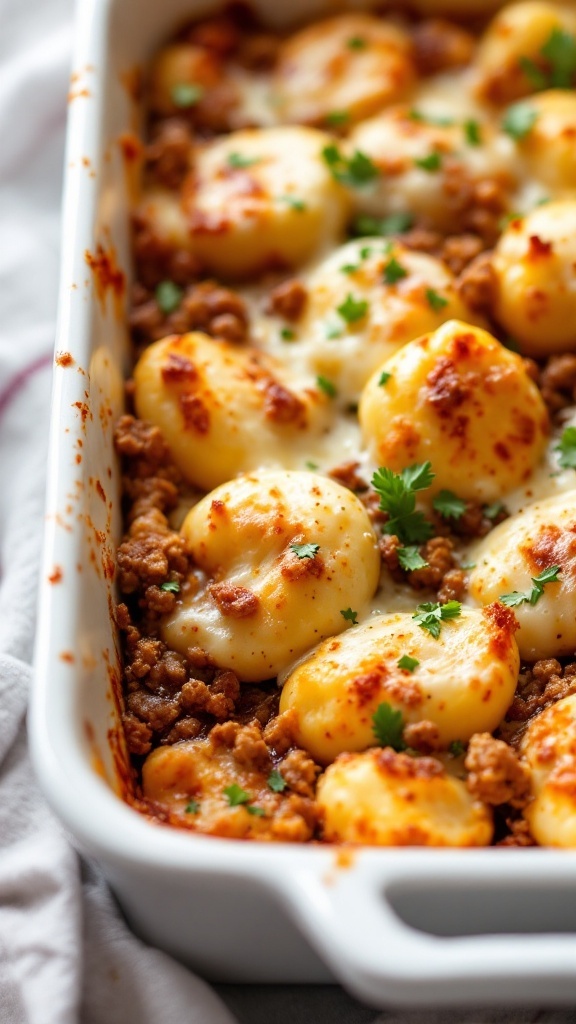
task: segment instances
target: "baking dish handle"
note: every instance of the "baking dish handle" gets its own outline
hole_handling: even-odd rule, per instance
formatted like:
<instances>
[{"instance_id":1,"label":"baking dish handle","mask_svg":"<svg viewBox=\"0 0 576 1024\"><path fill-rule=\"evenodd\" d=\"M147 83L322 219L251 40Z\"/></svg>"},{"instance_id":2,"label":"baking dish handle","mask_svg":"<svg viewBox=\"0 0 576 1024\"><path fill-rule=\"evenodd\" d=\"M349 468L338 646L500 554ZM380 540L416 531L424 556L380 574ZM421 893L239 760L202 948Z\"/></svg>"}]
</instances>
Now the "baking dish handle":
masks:
<instances>
[{"instance_id":1,"label":"baking dish handle","mask_svg":"<svg viewBox=\"0 0 576 1024\"><path fill-rule=\"evenodd\" d=\"M313 946L340 982L362 1000L377 1006L432 1006L517 1003L546 1005L572 1003L576 1000L576 901L570 900L570 891L574 892L574 877L567 889L558 891L558 876L534 882L542 897L544 882L556 884L555 893L573 906L573 930L568 933L543 932L527 934L462 934L445 936L418 930L401 919L390 901L390 880L374 865L362 865L362 871L338 870L320 873L306 870L292 874L283 894L288 908ZM507 902L503 889L495 897ZM489 877L479 884L491 889ZM401 880L404 886L410 886L409 875ZM422 874L413 876L417 886ZM451 899L458 898L455 888Z\"/></svg>"}]
</instances>

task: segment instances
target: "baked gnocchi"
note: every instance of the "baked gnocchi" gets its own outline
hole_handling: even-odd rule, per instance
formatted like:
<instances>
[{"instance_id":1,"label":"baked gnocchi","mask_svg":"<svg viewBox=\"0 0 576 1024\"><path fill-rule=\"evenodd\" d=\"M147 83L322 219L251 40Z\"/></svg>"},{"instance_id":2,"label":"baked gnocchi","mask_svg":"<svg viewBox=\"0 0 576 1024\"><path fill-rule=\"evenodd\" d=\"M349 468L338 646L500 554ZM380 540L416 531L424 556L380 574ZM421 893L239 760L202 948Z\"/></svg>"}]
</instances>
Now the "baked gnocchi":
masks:
<instances>
[{"instance_id":1,"label":"baked gnocchi","mask_svg":"<svg viewBox=\"0 0 576 1024\"><path fill-rule=\"evenodd\" d=\"M148 105L140 194L134 209L135 278L130 323L137 356L115 437L122 477L125 532L118 549L116 618L124 658L122 721L136 808L172 827L213 836L272 842L464 847L549 845L575 847L576 535L576 7L573 3L415 0L409 11L340 11L320 20L274 31L237 6L181 26L152 59L144 91Z\"/></svg>"}]
</instances>

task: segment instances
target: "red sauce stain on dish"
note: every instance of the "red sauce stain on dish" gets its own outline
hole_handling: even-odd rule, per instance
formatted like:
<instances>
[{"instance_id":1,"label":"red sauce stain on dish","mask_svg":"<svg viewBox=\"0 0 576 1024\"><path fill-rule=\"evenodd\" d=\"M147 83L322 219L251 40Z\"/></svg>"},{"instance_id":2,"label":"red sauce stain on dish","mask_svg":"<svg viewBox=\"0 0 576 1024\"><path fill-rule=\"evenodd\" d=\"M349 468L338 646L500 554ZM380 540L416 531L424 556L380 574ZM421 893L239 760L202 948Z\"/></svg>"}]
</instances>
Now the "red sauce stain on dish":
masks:
<instances>
[{"instance_id":1,"label":"red sauce stain on dish","mask_svg":"<svg viewBox=\"0 0 576 1024\"><path fill-rule=\"evenodd\" d=\"M75 365L75 361L69 352L57 352L55 358L56 365L63 367L70 367Z\"/></svg>"},{"instance_id":2,"label":"red sauce stain on dish","mask_svg":"<svg viewBox=\"0 0 576 1024\"><path fill-rule=\"evenodd\" d=\"M335 861L335 866L340 869L349 869L354 866L356 859L356 851L342 847L336 852Z\"/></svg>"},{"instance_id":3,"label":"red sauce stain on dish","mask_svg":"<svg viewBox=\"0 0 576 1024\"><path fill-rule=\"evenodd\" d=\"M64 650L59 655L59 659L63 662L70 664L75 664L75 655L70 651Z\"/></svg>"},{"instance_id":4,"label":"red sauce stain on dish","mask_svg":"<svg viewBox=\"0 0 576 1024\"><path fill-rule=\"evenodd\" d=\"M70 90L67 96L67 101L69 103L78 98L88 98L92 95L89 89L85 87L81 89L74 89Z\"/></svg>"},{"instance_id":5,"label":"red sauce stain on dish","mask_svg":"<svg viewBox=\"0 0 576 1024\"><path fill-rule=\"evenodd\" d=\"M60 566L56 565L52 571L48 576L48 582L52 584L56 584L61 582L63 578L63 572Z\"/></svg>"},{"instance_id":6,"label":"red sauce stain on dish","mask_svg":"<svg viewBox=\"0 0 576 1024\"><path fill-rule=\"evenodd\" d=\"M91 766L95 773L104 780L108 781L105 765L97 744L94 728L89 721L85 720L83 723L85 735L89 745L91 754L90 761Z\"/></svg>"},{"instance_id":7,"label":"red sauce stain on dish","mask_svg":"<svg viewBox=\"0 0 576 1024\"><path fill-rule=\"evenodd\" d=\"M126 286L126 278L124 273L117 264L115 250L112 244L108 250L98 243L95 254L86 249L85 260L92 272L96 293L101 305L105 304L107 294L111 292L118 305L124 294ZM120 314L120 308L117 304L117 313Z\"/></svg>"},{"instance_id":8,"label":"red sauce stain on dish","mask_svg":"<svg viewBox=\"0 0 576 1024\"><path fill-rule=\"evenodd\" d=\"M121 134L118 138L118 144L122 157L127 191L130 198L131 202L136 203L139 195L140 188L141 158L143 150L143 146L138 137L134 132L129 131Z\"/></svg>"},{"instance_id":9,"label":"red sauce stain on dish","mask_svg":"<svg viewBox=\"0 0 576 1024\"><path fill-rule=\"evenodd\" d=\"M106 495L103 487L99 480L95 480L95 488L99 496L103 502L106 502Z\"/></svg>"},{"instance_id":10,"label":"red sauce stain on dish","mask_svg":"<svg viewBox=\"0 0 576 1024\"><path fill-rule=\"evenodd\" d=\"M92 418L90 410L87 404L83 402L78 401L73 403L73 407L78 408L80 412L82 423L84 425L89 417Z\"/></svg>"}]
</instances>

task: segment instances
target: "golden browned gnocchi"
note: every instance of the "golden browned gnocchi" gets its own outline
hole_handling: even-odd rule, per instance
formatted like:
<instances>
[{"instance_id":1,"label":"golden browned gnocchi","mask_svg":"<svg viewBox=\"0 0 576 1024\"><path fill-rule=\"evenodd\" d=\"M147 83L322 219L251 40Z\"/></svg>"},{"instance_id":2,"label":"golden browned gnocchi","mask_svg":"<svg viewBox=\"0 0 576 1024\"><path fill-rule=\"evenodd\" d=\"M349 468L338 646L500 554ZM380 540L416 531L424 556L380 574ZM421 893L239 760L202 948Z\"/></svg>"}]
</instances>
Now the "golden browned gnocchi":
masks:
<instances>
[{"instance_id":1,"label":"golden browned gnocchi","mask_svg":"<svg viewBox=\"0 0 576 1024\"><path fill-rule=\"evenodd\" d=\"M437 760L430 758L413 758L386 748L358 754L342 754L326 771L318 784L318 803L323 815L324 837L327 841L382 846L434 846L471 847L489 845L493 832L492 817L489 809L470 795L464 782L448 773Z\"/></svg>"},{"instance_id":2,"label":"golden browned gnocchi","mask_svg":"<svg viewBox=\"0 0 576 1024\"><path fill-rule=\"evenodd\" d=\"M520 659L514 635L516 624L513 614L497 604L485 609L483 615L472 609L463 609L458 617L444 624L438 639L421 627L408 612L374 616L338 637L327 639L291 672L283 687L280 710L294 710L298 715L297 741L320 763L329 763L341 752L362 750L374 743L373 716L379 704L386 703L401 713L407 724L429 721L435 726L435 740L445 749L453 741L467 741L474 732L495 729L513 698ZM404 656L417 662L413 671L398 666Z\"/></svg>"},{"instance_id":3,"label":"golden browned gnocchi","mask_svg":"<svg viewBox=\"0 0 576 1024\"><path fill-rule=\"evenodd\" d=\"M522 741L521 752L530 770L531 778L532 799L526 808L525 813L532 835L543 846L576 848L576 695L571 695L548 707L531 722Z\"/></svg>"},{"instance_id":4,"label":"golden browned gnocchi","mask_svg":"<svg viewBox=\"0 0 576 1024\"><path fill-rule=\"evenodd\" d=\"M301 465L314 437L318 438L330 423L329 399L313 385L315 380L293 379L288 371L264 353L213 339L200 333L164 338L145 350L134 371L136 409L139 415L160 427L175 461L188 481L206 491L242 472L264 466Z\"/></svg>"},{"instance_id":5,"label":"golden browned gnocchi","mask_svg":"<svg viewBox=\"0 0 576 1024\"><path fill-rule=\"evenodd\" d=\"M524 217L512 220L498 242L494 253L493 266L496 278L495 315L517 342L522 352L528 355L545 356L553 352L576 350L576 199L545 203Z\"/></svg>"},{"instance_id":6,"label":"golden browned gnocchi","mask_svg":"<svg viewBox=\"0 0 576 1024\"><path fill-rule=\"evenodd\" d=\"M548 431L548 416L541 396L518 355L507 350L486 331L458 321L449 321L432 334L409 343L379 368L367 384L361 399L359 414L364 437L375 462L397 471L414 463L432 461L435 474L432 490L448 489L467 499L483 502L492 502L527 479L543 454ZM383 387L380 382L382 371L389 375Z\"/></svg>"},{"instance_id":7,"label":"golden browned gnocchi","mask_svg":"<svg viewBox=\"0 0 576 1024\"><path fill-rule=\"evenodd\" d=\"M224 73L222 63L217 54L205 48L185 43L176 43L162 49L157 56L151 68L148 85L148 99L151 110L160 115L175 115L206 102L207 96L213 104L215 91L222 91ZM225 83L227 105L233 106L239 98L231 80Z\"/></svg>"},{"instance_id":8,"label":"golden browned gnocchi","mask_svg":"<svg viewBox=\"0 0 576 1024\"><path fill-rule=\"evenodd\" d=\"M507 5L494 18L481 40L476 59L479 87L482 94L495 103L506 103L533 92L539 70L543 80L550 66L546 48L554 33L563 32L573 36L576 32L576 10L572 3L552 3L539 0L525 0Z\"/></svg>"},{"instance_id":9,"label":"golden browned gnocchi","mask_svg":"<svg viewBox=\"0 0 576 1024\"><path fill-rule=\"evenodd\" d=\"M545 188L552 190L555 198L575 196L576 189L576 91L558 89L545 91L530 98L528 109L533 123L529 130L517 141L520 153L525 160L530 173Z\"/></svg>"},{"instance_id":10,"label":"golden browned gnocchi","mask_svg":"<svg viewBox=\"0 0 576 1024\"><path fill-rule=\"evenodd\" d=\"M573 652L576 647L576 490L567 492L526 507L523 511L500 524L480 545L475 555L476 565L470 576L470 594L480 604L487 604L508 595L507 600L511 600L520 626L517 641L522 657L529 660L562 656ZM535 586L534 579L543 573L550 578L541 587ZM515 601L510 595L518 595Z\"/></svg>"},{"instance_id":11,"label":"golden browned gnocchi","mask_svg":"<svg viewBox=\"0 0 576 1024\"><path fill-rule=\"evenodd\" d=\"M281 48L273 82L279 116L286 121L330 125L334 117L345 112L346 120L355 121L363 119L404 94L415 75L409 36L395 24L365 13L356 12L340 15L308 26L287 39Z\"/></svg>"},{"instance_id":12,"label":"golden browned gnocchi","mask_svg":"<svg viewBox=\"0 0 576 1024\"><path fill-rule=\"evenodd\" d=\"M351 401L357 400L369 377L382 362L409 341L455 317L473 322L479 318L464 303L456 290L453 276L441 261L424 253L411 251L399 243L382 238L361 238L337 249L306 279L308 298L303 318L299 321L296 337L307 353L311 367L335 383L340 395Z\"/></svg>"},{"instance_id":13,"label":"golden browned gnocchi","mask_svg":"<svg viewBox=\"0 0 576 1024\"><path fill-rule=\"evenodd\" d=\"M201 645L220 665L235 670L242 679L250 681L273 678L322 638L340 633L347 624L340 611L349 607L365 607L377 587L379 572L378 546L367 512L354 494L335 482L308 472L262 472L240 477L212 491L189 512L181 531L204 578L183 594L174 614L163 623L162 634L172 647L185 653L190 646Z\"/></svg>"},{"instance_id":14,"label":"golden browned gnocchi","mask_svg":"<svg viewBox=\"0 0 576 1024\"><path fill-rule=\"evenodd\" d=\"M359 210L377 216L383 216L407 210L440 230L457 230L461 224L463 210L476 184L489 178L503 194L502 214L508 204L517 180L513 143L486 118L476 113L461 113L445 103L429 107L425 105L395 107L359 124L350 135L349 147L366 155L378 170L378 176L366 188L353 188L353 199Z\"/></svg>"}]
</instances>

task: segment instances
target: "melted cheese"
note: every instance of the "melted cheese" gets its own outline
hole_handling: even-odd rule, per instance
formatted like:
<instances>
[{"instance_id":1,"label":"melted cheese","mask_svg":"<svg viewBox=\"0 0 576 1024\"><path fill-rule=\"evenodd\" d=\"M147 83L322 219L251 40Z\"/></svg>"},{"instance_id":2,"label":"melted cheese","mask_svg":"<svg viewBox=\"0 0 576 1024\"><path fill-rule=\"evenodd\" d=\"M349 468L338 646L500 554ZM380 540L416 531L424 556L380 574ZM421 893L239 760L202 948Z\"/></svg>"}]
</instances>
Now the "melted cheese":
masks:
<instances>
[{"instance_id":1,"label":"melted cheese","mask_svg":"<svg viewBox=\"0 0 576 1024\"><path fill-rule=\"evenodd\" d=\"M576 849L576 695L571 695L548 707L531 722L522 741L521 752L531 772L532 801L528 805L524 813L532 834L540 845Z\"/></svg>"}]
</instances>

